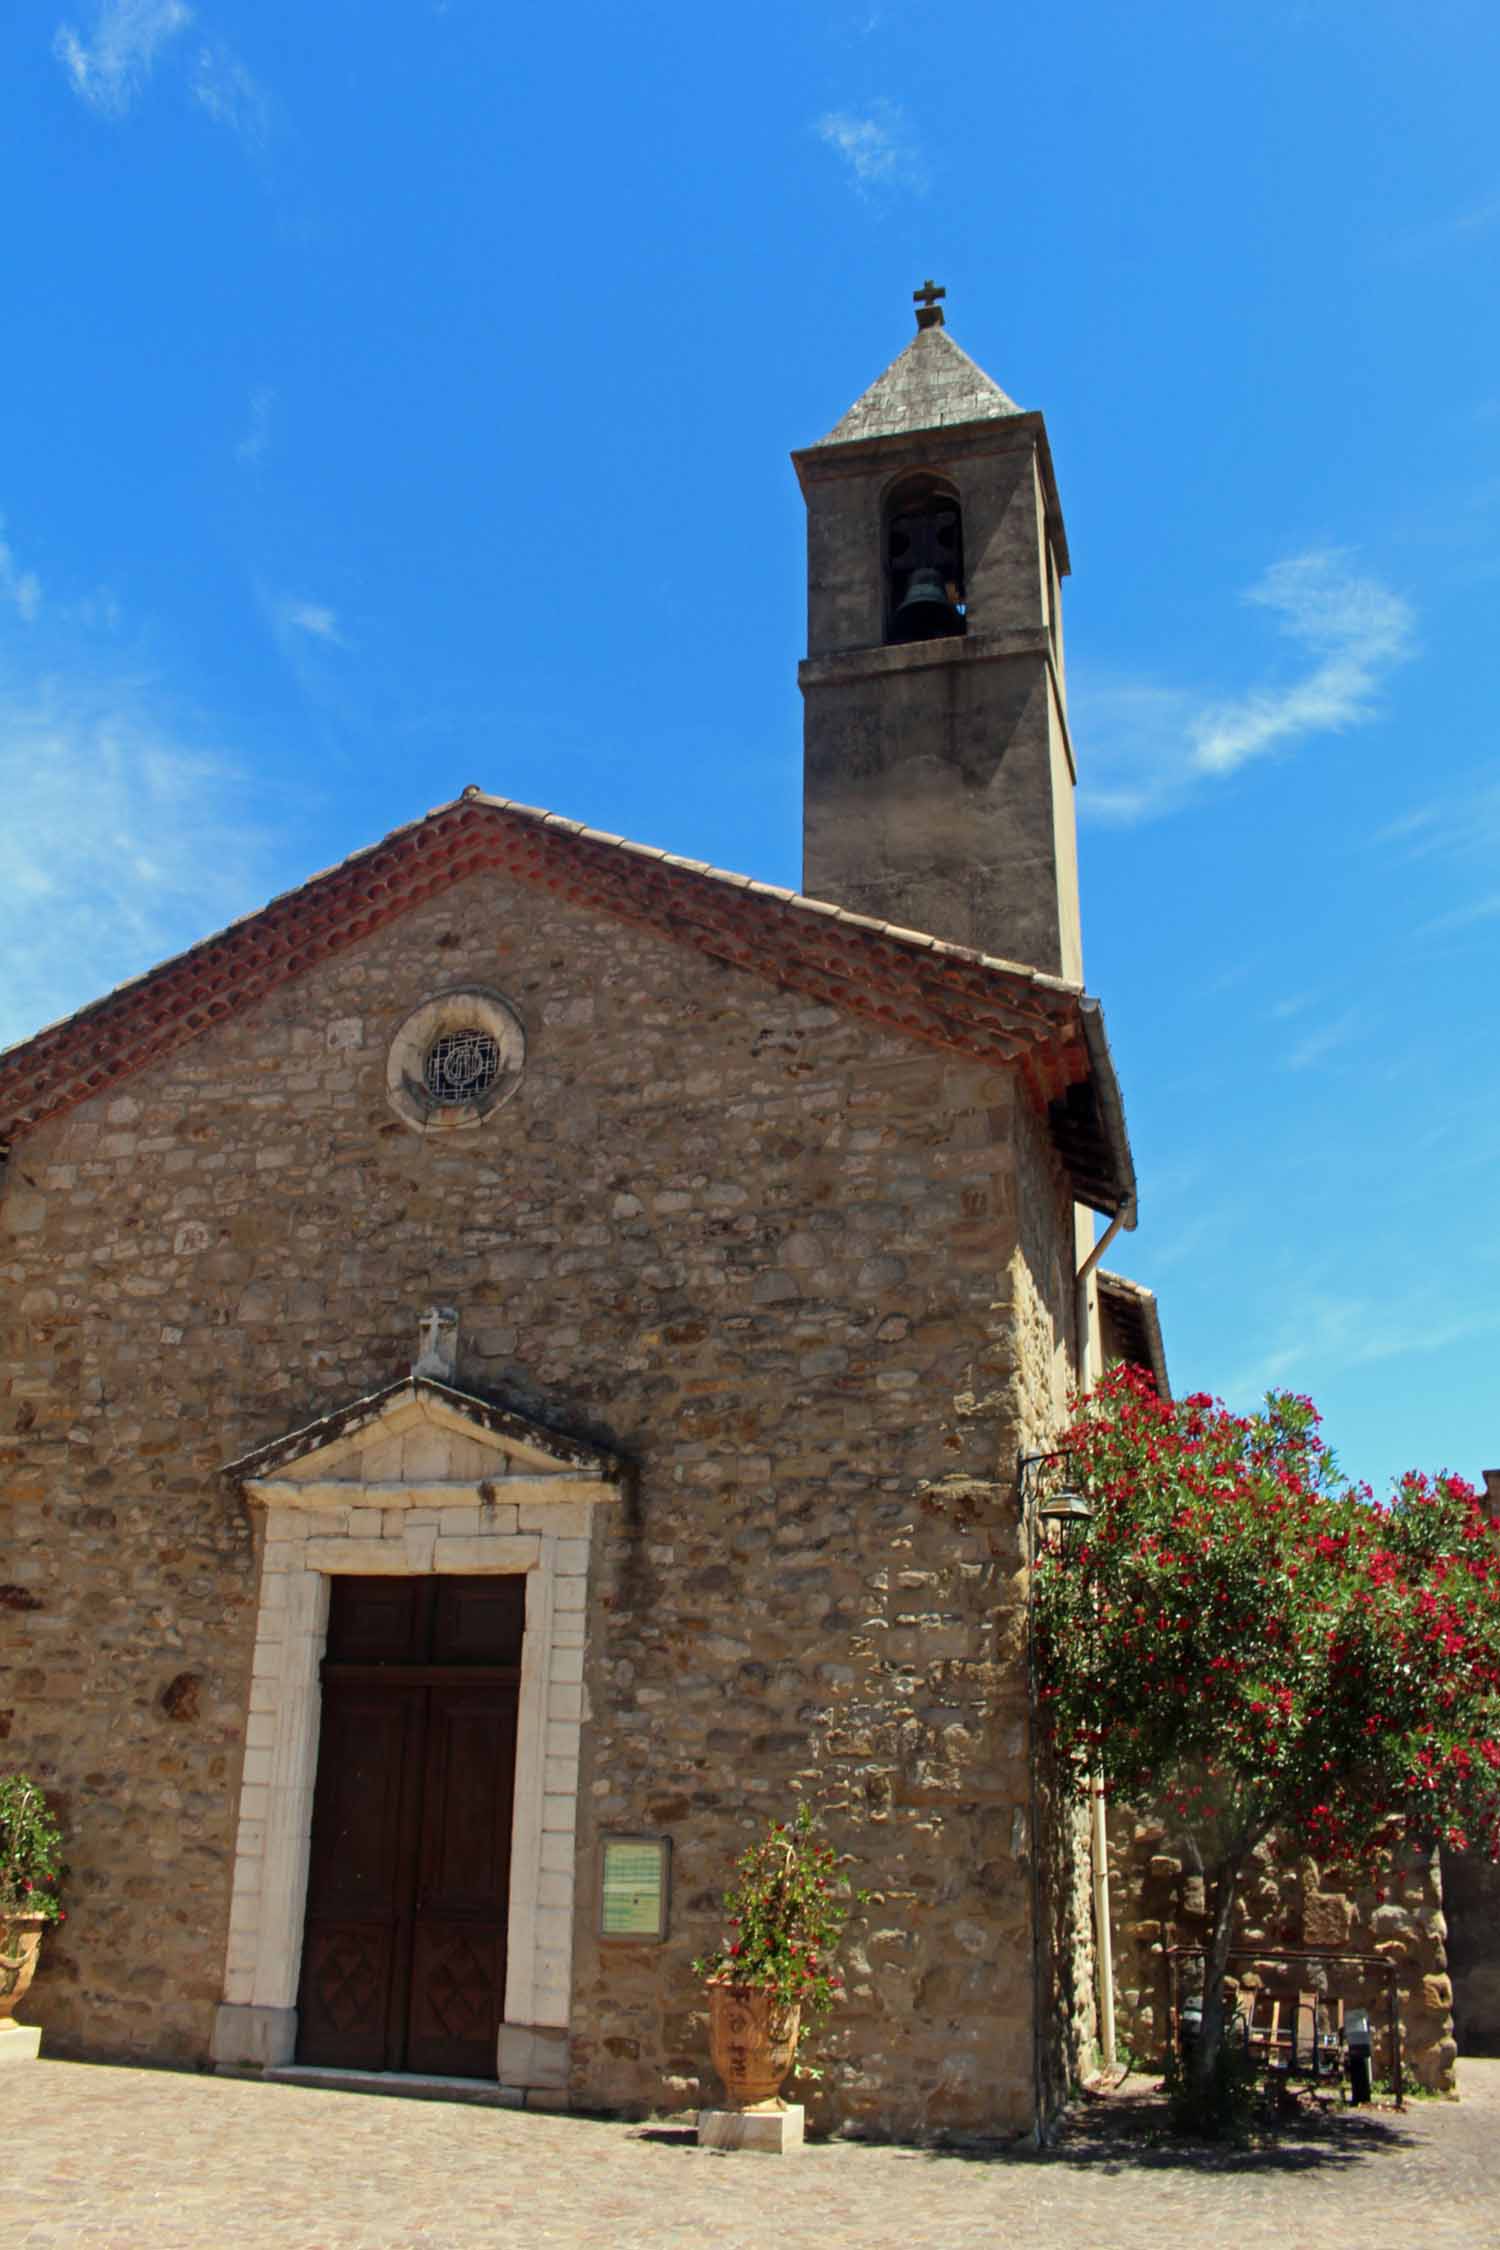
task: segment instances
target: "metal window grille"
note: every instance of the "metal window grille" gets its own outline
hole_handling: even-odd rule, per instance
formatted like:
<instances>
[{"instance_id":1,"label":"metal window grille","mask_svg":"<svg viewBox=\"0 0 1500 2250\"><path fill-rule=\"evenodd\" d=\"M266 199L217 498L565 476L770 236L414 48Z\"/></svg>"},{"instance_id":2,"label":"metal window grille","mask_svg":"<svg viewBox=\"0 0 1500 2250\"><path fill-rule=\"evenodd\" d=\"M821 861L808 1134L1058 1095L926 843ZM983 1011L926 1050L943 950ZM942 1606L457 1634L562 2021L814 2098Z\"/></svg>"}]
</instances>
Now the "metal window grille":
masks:
<instances>
[{"instance_id":1,"label":"metal window grille","mask_svg":"<svg viewBox=\"0 0 1500 2250\"><path fill-rule=\"evenodd\" d=\"M456 1106L480 1099L491 1088L500 1072L501 1058L498 1044L492 1034L477 1028L463 1028L441 1034L428 1050L424 1066L424 1082L431 1099L445 1106Z\"/></svg>"}]
</instances>

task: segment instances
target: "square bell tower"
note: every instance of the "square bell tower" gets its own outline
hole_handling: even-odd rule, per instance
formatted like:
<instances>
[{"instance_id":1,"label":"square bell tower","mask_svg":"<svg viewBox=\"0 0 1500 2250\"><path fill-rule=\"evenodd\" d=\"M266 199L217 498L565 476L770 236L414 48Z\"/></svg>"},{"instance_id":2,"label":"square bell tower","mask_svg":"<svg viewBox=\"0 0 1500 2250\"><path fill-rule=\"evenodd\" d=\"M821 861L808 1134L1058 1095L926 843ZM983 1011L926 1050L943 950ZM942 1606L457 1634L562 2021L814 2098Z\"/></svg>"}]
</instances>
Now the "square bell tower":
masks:
<instances>
[{"instance_id":1,"label":"square bell tower","mask_svg":"<svg viewBox=\"0 0 1500 2250\"><path fill-rule=\"evenodd\" d=\"M792 455L808 509L808 653L798 672L804 699L804 893L1073 981L1083 981L1074 797L1076 773L1066 711L1060 592L1070 562L1043 417L1020 409L950 338L931 282L917 297L917 336L821 442Z\"/></svg>"}]
</instances>

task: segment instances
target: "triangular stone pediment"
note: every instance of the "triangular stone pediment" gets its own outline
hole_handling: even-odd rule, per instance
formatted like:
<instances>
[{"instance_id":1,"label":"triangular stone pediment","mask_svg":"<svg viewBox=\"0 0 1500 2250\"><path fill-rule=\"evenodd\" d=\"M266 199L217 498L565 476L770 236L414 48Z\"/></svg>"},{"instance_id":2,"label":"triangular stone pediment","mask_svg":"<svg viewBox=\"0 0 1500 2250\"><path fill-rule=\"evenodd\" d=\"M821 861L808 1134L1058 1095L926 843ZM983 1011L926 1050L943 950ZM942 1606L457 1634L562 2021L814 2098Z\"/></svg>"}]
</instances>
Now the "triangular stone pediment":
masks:
<instances>
[{"instance_id":1,"label":"triangular stone pediment","mask_svg":"<svg viewBox=\"0 0 1500 2250\"><path fill-rule=\"evenodd\" d=\"M546 1498L564 1501L607 1498L617 1491L625 1469L620 1457L429 1377L412 1376L320 1418L227 1464L223 1472L261 1503L322 1508L339 1504L392 1507Z\"/></svg>"}]
</instances>

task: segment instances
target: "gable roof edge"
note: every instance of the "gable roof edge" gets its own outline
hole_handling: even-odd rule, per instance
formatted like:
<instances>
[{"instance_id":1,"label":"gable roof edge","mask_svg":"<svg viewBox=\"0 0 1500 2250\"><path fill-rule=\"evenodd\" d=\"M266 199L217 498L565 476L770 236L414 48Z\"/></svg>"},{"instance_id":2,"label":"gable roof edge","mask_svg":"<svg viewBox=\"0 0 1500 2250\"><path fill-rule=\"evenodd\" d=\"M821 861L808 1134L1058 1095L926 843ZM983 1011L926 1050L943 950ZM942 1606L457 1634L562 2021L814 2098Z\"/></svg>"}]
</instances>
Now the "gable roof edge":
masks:
<instances>
[{"instance_id":1,"label":"gable roof edge","mask_svg":"<svg viewBox=\"0 0 1500 2250\"><path fill-rule=\"evenodd\" d=\"M1073 983L832 904L587 827L582 823L473 789L407 825L0 1055L0 1159L15 1136L163 1058L395 918L472 875L495 872L539 885L588 910L602 912L905 1036L993 1065L1019 1063L1043 1108L1101 1074L1087 1102L1073 1101L1068 1146L1058 1143L1080 1201L1113 1214L1134 1191L1133 1167L1098 1006Z\"/></svg>"}]
</instances>

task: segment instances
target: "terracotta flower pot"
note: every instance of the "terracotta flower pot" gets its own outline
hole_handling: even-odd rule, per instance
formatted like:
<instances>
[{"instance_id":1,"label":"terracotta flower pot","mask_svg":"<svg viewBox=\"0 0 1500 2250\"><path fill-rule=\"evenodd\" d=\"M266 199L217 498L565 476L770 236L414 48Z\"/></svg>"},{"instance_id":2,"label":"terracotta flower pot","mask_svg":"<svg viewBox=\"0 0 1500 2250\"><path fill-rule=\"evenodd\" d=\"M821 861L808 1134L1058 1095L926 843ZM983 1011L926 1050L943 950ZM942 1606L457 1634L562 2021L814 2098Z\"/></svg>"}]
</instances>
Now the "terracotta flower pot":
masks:
<instances>
[{"instance_id":1,"label":"terracotta flower pot","mask_svg":"<svg viewBox=\"0 0 1500 2250\"><path fill-rule=\"evenodd\" d=\"M794 2062L800 2021L800 2006L783 2004L766 1991L714 1981L707 1986L710 2015L710 2049L714 2066L722 2080L731 2106L742 2108L774 2101Z\"/></svg>"},{"instance_id":2,"label":"terracotta flower pot","mask_svg":"<svg viewBox=\"0 0 1500 2250\"><path fill-rule=\"evenodd\" d=\"M17 2004L24 1998L35 1972L43 1932L47 1926L46 1918L38 1915L0 1914L0 2022L9 2021Z\"/></svg>"}]
</instances>

